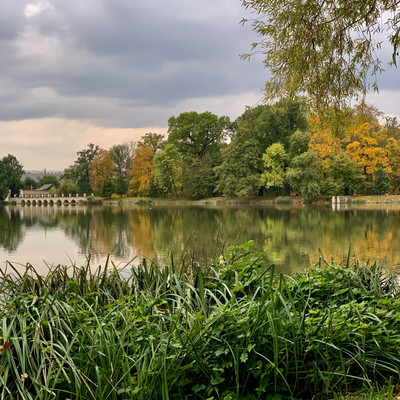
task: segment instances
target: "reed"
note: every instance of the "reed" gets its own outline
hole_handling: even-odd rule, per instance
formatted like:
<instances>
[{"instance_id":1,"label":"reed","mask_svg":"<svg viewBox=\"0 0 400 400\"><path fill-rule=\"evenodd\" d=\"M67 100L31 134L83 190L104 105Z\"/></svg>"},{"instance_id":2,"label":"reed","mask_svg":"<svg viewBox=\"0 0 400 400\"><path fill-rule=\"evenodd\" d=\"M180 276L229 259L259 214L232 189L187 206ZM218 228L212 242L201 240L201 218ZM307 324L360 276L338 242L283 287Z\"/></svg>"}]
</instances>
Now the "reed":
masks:
<instances>
[{"instance_id":1,"label":"reed","mask_svg":"<svg viewBox=\"0 0 400 400\"><path fill-rule=\"evenodd\" d=\"M0 331L0 399L110 399L273 399L322 397L339 399L341 394L361 390L374 391L377 387L396 388L399 382L400 352L400 303L397 278L385 272L378 263L367 265L358 261L353 265L340 265L323 261L304 272L290 277L275 273L274 266L265 267L260 254L251 253L250 243L232 247L212 265L198 265L192 257L182 258L177 266L172 257L170 265L162 268L149 261L120 270L108 260L104 268L92 269L89 261L82 267L53 266L46 276L40 276L30 264L22 275L11 265L0 275L0 289L2 325Z\"/></svg>"}]
</instances>

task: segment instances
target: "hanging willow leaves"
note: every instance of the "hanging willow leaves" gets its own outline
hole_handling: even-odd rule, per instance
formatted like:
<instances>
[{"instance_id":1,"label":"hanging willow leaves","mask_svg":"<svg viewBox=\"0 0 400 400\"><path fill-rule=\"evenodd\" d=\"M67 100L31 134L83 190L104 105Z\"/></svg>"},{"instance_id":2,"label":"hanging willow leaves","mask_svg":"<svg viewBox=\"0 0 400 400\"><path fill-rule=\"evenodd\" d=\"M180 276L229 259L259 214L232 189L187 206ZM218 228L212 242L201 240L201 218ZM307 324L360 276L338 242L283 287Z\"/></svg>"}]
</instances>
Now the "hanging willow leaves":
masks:
<instances>
[{"instance_id":1,"label":"hanging willow leaves","mask_svg":"<svg viewBox=\"0 0 400 400\"><path fill-rule=\"evenodd\" d=\"M242 0L242 4L253 13L252 19L243 19L243 23L250 22L261 39L252 45L251 54L244 54L242 58L249 58L255 52L261 52L264 57L264 63L271 74L265 86L266 99L271 100L277 97L293 97L297 95L307 95L315 109L320 110L332 106L339 108L348 103L349 99L363 95L370 89L378 90L376 78L378 73L383 70L382 63L377 54L382 45L381 40L386 38L392 46L392 64L396 65L396 59L400 42L400 1L385 0Z\"/></svg>"}]
</instances>

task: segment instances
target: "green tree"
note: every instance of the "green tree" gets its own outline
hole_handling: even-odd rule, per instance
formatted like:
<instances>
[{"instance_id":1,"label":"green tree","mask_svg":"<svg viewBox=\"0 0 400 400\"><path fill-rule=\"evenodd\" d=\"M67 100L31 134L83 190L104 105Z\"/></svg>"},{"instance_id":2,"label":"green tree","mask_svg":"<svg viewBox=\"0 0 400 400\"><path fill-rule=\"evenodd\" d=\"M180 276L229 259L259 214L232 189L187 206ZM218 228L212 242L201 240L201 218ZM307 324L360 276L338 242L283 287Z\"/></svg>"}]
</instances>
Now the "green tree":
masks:
<instances>
[{"instance_id":1,"label":"green tree","mask_svg":"<svg viewBox=\"0 0 400 400\"><path fill-rule=\"evenodd\" d=\"M122 195L127 193L129 185L129 180L130 166L131 160L134 154L134 145L131 141L130 143L125 143L112 146L109 151L110 156L114 163L115 167L115 175L114 184L115 194Z\"/></svg>"},{"instance_id":2,"label":"green tree","mask_svg":"<svg viewBox=\"0 0 400 400\"><path fill-rule=\"evenodd\" d=\"M337 0L287 0L284 4L279 0L242 0L243 5L254 12L255 17L250 20L254 30L260 35L260 41L253 44L252 50L264 54L264 63L271 75L265 86L266 98L272 99L306 93L316 108L323 108L331 104L339 108L350 98L365 93L370 87L377 88L376 80L371 80L370 75L375 76L382 68L376 52L382 44L375 34L385 33L393 48L392 62L396 63L397 50L400 42L400 8L397 0L367 0L359 1ZM252 54L244 54L245 59Z\"/></svg>"},{"instance_id":3,"label":"green tree","mask_svg":"<svg viewBox=\"0 0 400 400\"><path fill-rule=\"evenodd\" d=\"M302 154L308 150L308 148L310 140L310 136L307 132L303 132L303 131L298 130L290 137L289 144L289 148L288 155L289 159L293 159L293 158Z\"/></svg>"},{"instance_id":4,"label":"green tree","mask_svg":"<svg viewBox=\"0 0 400 400\"><path fill-rule=\"evenodd\" d=\"M189 167L184 169L182 178L183 188L183 196L188 198L197 199L211 197L213 196L216 185L216 176L214 170L215 161L209 153L203 157L193 160Z\"/></svg>"},{"instance_id":5,"label":"green tree","mask_svg":"<svg viewBox=\"0 0 400 400\"><path fill-rule=\"evenodd\" d=\"M10 190L12 196L19 194L19 190L22 186L22 182L21 179L24 172L23 166L22 166L14 155L9 154L3 157L0 161L0 199L4 199Z\"/></svg>"},{"instance_id":6,"label":"green tree","mask_svg":"<svg viewBox=\"0 0 400 400\"><path fill-rule=\"evenodd\" d=\"M215 168L215 172L218 178L218 184L217 188L220 192L230 196L247 197L253 197L258 195L261 185L260 178L262 171L262 153L258 142L256 138L243 135L237 135L234 141L222 152L223 161L221 165Z\"/></svg>"},{"instance_id":7,"label":"green tree","mask_svg":"<svg viewBox=\"0 0 400 400\"><path fill-rule=\"evenodd\" d=\"M350 157L342 152L337 155L330 161L329 168L330 172L328 177L322 185L324 194L329 195L351 195L355 193L359 193L364 189L365 183L365 176L362 170L351 157Z\"/></svg>"},{"instance_id":8,"label":"green tree","mask_svg":"<svg viewBox=\"0 0 400 400\"><path fill-rule=\"evenodd\" d=\"M87 148L77 152L78 157L74 164L65 169L61 179L70 179L76 182L79 189L79 193L84 194L82 193L90 194L93 190L90 184L90 165L92 161L99 151L101 150L99 146L94 144L90 143Z\"/></svg>"},{"instance_id":9,"label":"green tree","mask_svg":"<svg viewBox=\"0 0 400 400\"><path fill-rule=\"evenodd\" d=\"M111 176L106 176L102 183L101 191L100 193L102 197L110 198L114 192L114 184L113 180Z\"/></svg>"},{"instance_id":10,"label":"green tree","mask_svg":"<svg viewBox=\"0 0 400 400\"><path fill-rule=\"evenodd\" d=\"M155 168L154 179L155 184L163 195L169 197L176 197L180 196L182 187L182 177L183 163L182 156L173 145L167 144L163 150L156 153L153 160Z\"/></svg>"},{"instance_id":11,"label":"green tree","mask_svg":"<svg viewBox=\"0 0 400 400\"><path fill-rule=\"evenodd\" d=\"M215 169L218 177L218 190L229 195L240 196L254 196L263 194L263 189L261 181L261 175L264 170L262 156L268 147L275 143L281 143L287 152L291 135L297 130L304 130L307 126L304 104L299 102L282 101L274 105L261 105L254 108L247 107L245 111L235 122L236 133L232 141L224 151L222 164Z\"/></svg>"},{"instance_id":12,"label":"green tree","mask_svg":"<svg viewBox=\"0 0 400 400\"><path fill-rule=\"evenodd\" d=\"M191 160L195 158L201 157L207 153L212 153L219 150L219 145L224 139L227 127L229 126L230 122L228 117L220 117L207 111L200 114L194 111L181 113L178 117L170 117L168 121L168 144L174 145L179 152L187 159Z\"/></svg>"},{"instance_id":13,"label":"green tree","mask_svg":"<svg viewBox=\"0 0 400 400\"><path fill-rule=\"evenodd\" d=\"M394 138L398 140L400 139L400 123L397 117L393 117L387 116L385 118L385 127L387 131L388 136Z\"/></svg>"},{"instance_id":14,"label":"green tree","mask_svg":"<svg viewBox=\"0 0 400 400\"><path fill-rule=\"evenodd\" d=\"M30 177L26 177L23 182L23 184L22 186L24 190L33 190L38 188L38 182L32 178Z\"/></svg>"},{"instance_id":15,"label":"green tree","mask_svg":"<svg viewBox=\"0 0 400 400\"><path fill-rule=\"evenodd\" d=\"M275 187L279 188L283 188L285 181L285 172L287 161L287 155L283 146L281 143L275 143L268 147L263 156L264 167L264 171L261 176L261 182L266 188Z\"/></svg>"},{"instance_id":16,"label":"green tree","mask_svg":"<svg viewBox=\"0 0 400 400\"><path fill-rule=\"evenodd\" d=\"M144 135L138 143L138 147L144 147L148 146L152 149L154 154L159 150L161 149L165 138L162 134L160 134L149 132Z\"/></svg>"},{"instance_id":17,"label":"green tree","mask_svg":"<svg viewBox=\"0 0 400 400\"><path fill-rule=\"evenodd\" d=\"M323 175L321 164L321 161L315 152L306 152L294 158L291 162L290 166L287 171L287 178L293 189L299 193L306 200L313 200L321 193L321 182Z\"/></svg>"},{"instance_id":18,"label":"green tree","mask_svg":"<svg viewBox=\"0 0 400 400\"><path fill-rule=\"evenodd\" d=\"M390 181L388 175L381 165L380 165L375 173L374 188L374 189L376 193L381 195L387 193L391 190L391 186Z\"/></svg>"},{"instance_id":19,"label":"green tree","mask_svg":"<svg viewBox=\"0 0 400 400\"><path fill-rule=\"evenodd\" d=\"M45 175L37 182L39 183L39 187L45 184L53 184L54 187L59 188L60 184L60 182L56 176L54 175Z\"/></svg>"},{"instance_id":20,"label":"green tree","mask_svg":"<svg viewBox=\"0 0 400 400\"><path fill-rule=\"evenodd\" d=\"M58 190L58 193L66 196L70 194L74 194L79 192L79 188L77 184L74 180L70 179L65 179L63 180L62 180L61 184Z\"/></svg>"}]
</instances>

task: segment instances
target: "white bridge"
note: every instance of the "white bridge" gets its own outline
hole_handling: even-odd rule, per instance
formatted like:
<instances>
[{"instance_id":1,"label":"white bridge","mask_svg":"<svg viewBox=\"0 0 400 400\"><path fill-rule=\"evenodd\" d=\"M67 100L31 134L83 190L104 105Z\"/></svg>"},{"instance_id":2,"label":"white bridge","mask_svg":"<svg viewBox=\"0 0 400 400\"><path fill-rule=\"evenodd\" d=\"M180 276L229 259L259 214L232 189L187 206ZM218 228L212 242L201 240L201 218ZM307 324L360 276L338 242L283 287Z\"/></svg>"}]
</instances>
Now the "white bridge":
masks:
<instances>
[{"instance_id":1,"label":"white bridge","mask_svg":"<svg viewBox=\"0 0 400 400\"><path fill-rule=\"evenodd\" d=\"M65 206L70 205L74 206L81 202L87 202L87 195L81 196L77 194L70 194L67 196L61 195L61 196L50 194L30 194L28 195L21 195L8 198L8 201L15 203L22 206Z\"/></svg>"}]
</instances>

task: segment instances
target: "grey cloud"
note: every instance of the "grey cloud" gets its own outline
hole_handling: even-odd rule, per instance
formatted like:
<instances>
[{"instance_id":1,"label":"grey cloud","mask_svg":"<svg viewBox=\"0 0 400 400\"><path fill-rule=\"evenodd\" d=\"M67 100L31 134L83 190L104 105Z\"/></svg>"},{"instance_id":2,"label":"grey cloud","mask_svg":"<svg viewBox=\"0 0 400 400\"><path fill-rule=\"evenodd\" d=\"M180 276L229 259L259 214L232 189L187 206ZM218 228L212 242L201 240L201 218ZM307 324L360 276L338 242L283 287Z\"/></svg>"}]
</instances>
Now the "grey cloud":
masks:
<instances>
[{"instance_id":1,"label":"grey cloud","mask_svg":"<svg viewBox=\"0 0 400 400\"><path fill-rule=\"evenodd\" d=\"M94 97L108 98L116 104L115 99L125 100L135 106L167 105L175 104L185 99L226 95L259 90L265 77L261 61L249 63L239 60L239 53L247 50L255 36L250 29L241 27L238 23L244 12L237 0L164 0L156 3L145 0L68 0L56 0L47 3L52 5L29 17L24 14L24 7L16 7L13 0L3 0L5 4L10 4L11 19L18 27L13 30L12 24L0 33L0 51L4 61L0 66L0 73L14 91L9 98L1 96L0 118L6 119L56 116L90 118L113 118L100 107L91 107ZM31 94L35 88L49 88L59 95L56 100ZM39 4L37 0L32 0L32 4Z\"/></svg>"}]
</instances>

